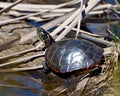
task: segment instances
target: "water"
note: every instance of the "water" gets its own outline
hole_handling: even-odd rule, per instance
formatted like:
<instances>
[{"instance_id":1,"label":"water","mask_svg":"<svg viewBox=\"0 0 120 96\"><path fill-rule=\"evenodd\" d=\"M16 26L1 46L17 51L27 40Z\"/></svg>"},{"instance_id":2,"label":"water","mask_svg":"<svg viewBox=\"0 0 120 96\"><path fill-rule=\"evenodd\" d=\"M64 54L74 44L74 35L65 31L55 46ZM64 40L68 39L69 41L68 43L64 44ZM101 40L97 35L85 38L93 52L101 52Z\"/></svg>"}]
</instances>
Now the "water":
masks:
<instances>
[{"instance_id":1,"label":"water","mask_svg":"<svg viewBox=\"0 0 120 96\"><path fill-rule=\"evenodd\" d=\"M61 85L63 82L63 80L59 78L51 76L52 75L45 75L39 71L40 72L36 71L30 71L32 72L29 72L25 73L27 72L11 73L4 73L0 75L0 96L47 96L48 92L52 89L53 89L57 86Z\"/></svg>"}]
</instances>

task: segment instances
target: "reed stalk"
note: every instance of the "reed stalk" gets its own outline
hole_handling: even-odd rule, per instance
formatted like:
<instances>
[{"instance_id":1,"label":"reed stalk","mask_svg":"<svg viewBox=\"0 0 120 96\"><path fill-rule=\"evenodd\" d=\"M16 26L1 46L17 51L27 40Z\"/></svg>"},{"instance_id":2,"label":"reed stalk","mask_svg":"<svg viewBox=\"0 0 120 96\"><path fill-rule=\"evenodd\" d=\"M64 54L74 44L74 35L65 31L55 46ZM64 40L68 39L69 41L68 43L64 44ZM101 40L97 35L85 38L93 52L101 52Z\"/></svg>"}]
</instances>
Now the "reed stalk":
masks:
<instances>
[{"instance_id":1,"label":"reed stalk","mask_svg":"<svg viewBox=\"0 0 120 96\"><path fill-rule=\"evenodd\" d=\"M8 11L13 7L18 4L22 2L24 0L18 0L12 4L11 5L7 7L2 9L1 11L0 9L0 16L3 12Z\"/></svg>"}]
</instances>

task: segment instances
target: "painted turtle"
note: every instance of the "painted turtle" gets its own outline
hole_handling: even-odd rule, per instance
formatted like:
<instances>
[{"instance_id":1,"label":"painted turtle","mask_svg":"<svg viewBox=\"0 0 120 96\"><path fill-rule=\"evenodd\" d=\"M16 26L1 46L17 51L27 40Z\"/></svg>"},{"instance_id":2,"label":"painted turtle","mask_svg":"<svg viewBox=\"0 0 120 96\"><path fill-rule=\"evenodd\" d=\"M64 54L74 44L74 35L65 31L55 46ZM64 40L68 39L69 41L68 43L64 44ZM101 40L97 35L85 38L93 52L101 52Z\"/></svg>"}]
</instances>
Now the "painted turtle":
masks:
<instances>
[{"instance_id":1,"label":"painted turtle","mask_svg":"<svg viewBox=\"0 0 120 96\"><path fill-rule=\"evenodd\" d=\"M45 55L45 62L43 63L44 71L47 72L48 72L48 68L49 69L53 72L57 74L69 74L73 73L75 74L79 72L88 71L91 69L93 69L97 67L95 66L99 66L101 58L103 54L103 49L97 46L89 41L82 39L67 39L56 42L55 41L43 28L40 28L38 31L38 35L40 38L45 44L47 48Z\"/></svg>"}]
</instances>

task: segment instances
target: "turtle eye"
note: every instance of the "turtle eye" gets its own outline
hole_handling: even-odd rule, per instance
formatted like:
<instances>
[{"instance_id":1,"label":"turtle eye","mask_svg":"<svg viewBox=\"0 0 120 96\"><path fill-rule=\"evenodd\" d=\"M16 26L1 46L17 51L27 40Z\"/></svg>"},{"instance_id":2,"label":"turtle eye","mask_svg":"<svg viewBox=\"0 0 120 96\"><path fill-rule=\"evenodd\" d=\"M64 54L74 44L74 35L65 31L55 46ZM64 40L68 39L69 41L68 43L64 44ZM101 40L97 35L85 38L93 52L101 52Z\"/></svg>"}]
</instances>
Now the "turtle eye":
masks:
<instances>
[{"instance_id":1,"label":"turtle eye","mask_svg":"<svg viewBox=\"0 0 120 96\"><path fill-rule=\"evenodd\" d=\"M37 29L37 34L42 36L45 35L44 32L45 31L41 28L39 29Z\"/></svg>"},{"instance_id":2,"label":"turtle eye","mask_svg":"<svg viewBox=\"0 0 120 96\"><path fill-rule=\"evenodd\" d=\"M50 37L48 33L42 28L38 28L37 30L37 34L40 40L43 41L43 42L47 47L50 43Z\"/></svg>"},{"instance_id":3,"label":"turtle eye","mask_svg":"<svg viewBox=\"0 0 120 96\"><path fill-rule=\"evenodd\" d=\"M42 28L38 28L40 29L37 29L37 34L40 40L44 41L44 40L46 36L46 34L45 34L43 29Z\"/></svg>"}]
</instances>

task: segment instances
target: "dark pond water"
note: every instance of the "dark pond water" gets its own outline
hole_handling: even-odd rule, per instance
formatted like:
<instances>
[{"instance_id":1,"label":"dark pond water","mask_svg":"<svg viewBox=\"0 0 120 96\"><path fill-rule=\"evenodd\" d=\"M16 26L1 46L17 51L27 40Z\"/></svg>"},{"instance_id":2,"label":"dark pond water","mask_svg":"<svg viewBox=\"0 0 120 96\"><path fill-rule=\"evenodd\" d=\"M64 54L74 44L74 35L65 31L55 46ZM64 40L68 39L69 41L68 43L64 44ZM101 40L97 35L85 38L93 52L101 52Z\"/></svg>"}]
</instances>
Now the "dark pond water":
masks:
<instances>
[{"instance_id":1,"label":"dark pond water","mask_svg":"<svg viewBox=\"0 0 120 96\"><path fill-rule=\"evenodd\" d=\"M44 74L40 72L42 71L37 72L39 71L31 71L33 72L28 72L12 73L4 73L2 74L1 72L0 79L0 96L47 96L48 92L53 89L57 86L61 85L64 81L63 80L56 77L55 76L53 80L53 76L48 75L44 75Z\"/></svg>"}]
</instances>

